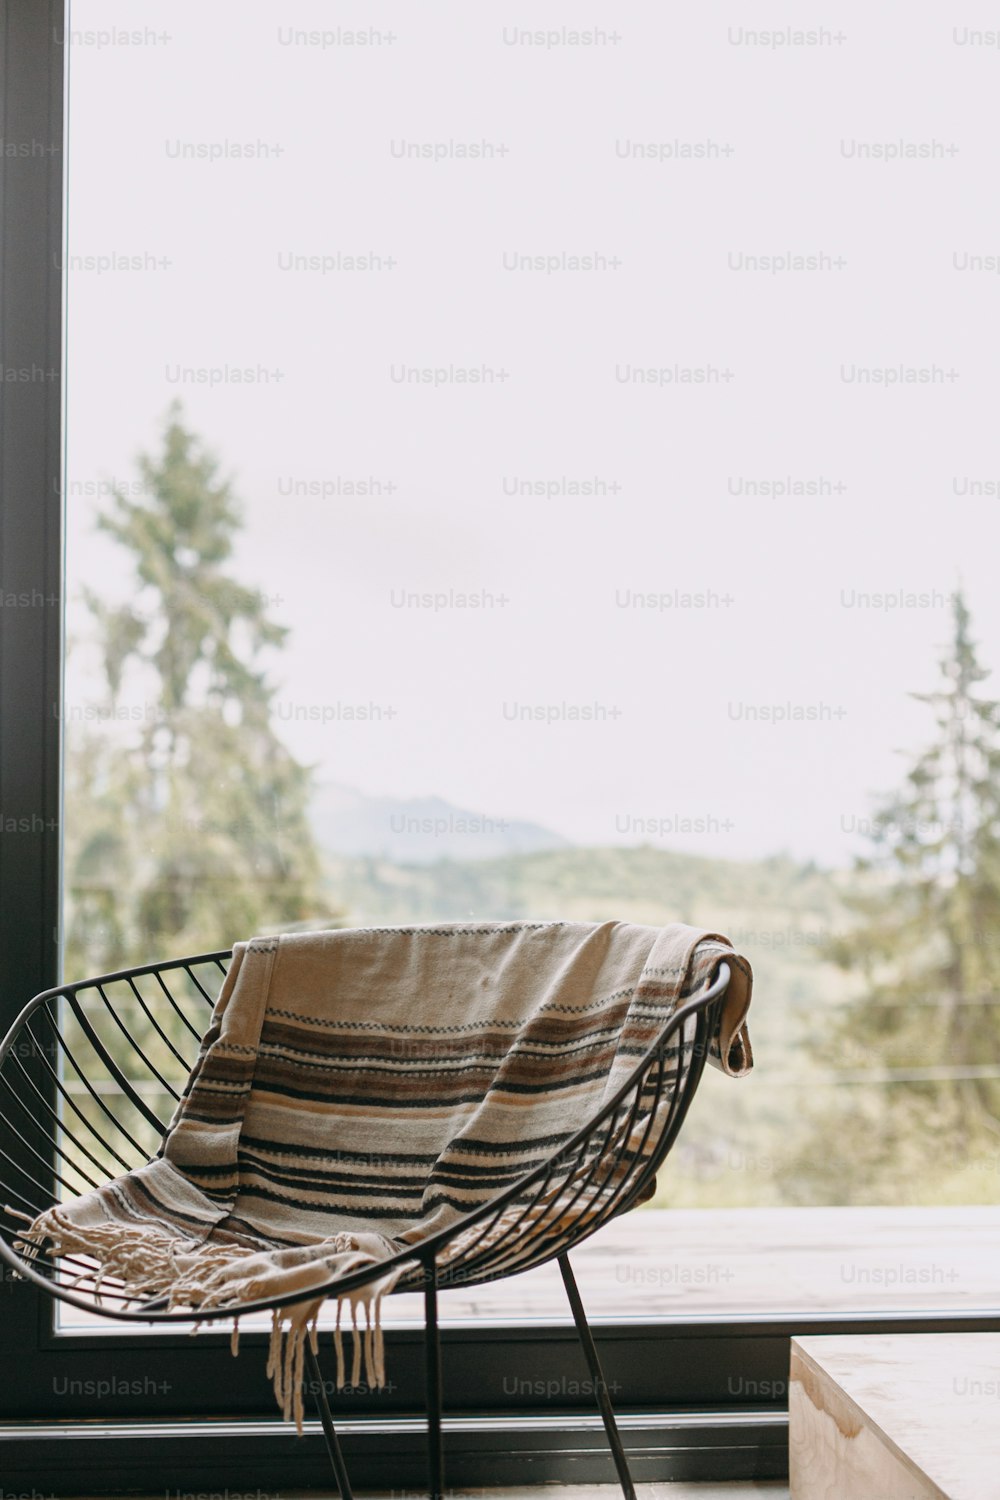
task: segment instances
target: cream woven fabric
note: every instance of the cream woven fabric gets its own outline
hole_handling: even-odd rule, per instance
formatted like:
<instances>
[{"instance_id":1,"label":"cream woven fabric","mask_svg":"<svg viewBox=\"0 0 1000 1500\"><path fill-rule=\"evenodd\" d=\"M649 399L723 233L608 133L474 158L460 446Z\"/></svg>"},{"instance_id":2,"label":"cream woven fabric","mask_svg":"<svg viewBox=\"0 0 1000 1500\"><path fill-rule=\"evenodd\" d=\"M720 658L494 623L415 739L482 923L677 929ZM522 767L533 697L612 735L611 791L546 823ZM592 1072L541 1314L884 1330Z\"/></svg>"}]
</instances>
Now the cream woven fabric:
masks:
<instances>
[{"instance_id":1,"label":"cream woven fabric","mask_svg":"<svg viewBox=\"0 0 1000 1500\"><path fill-rule=\"evenodd\" d=\"M22 1244L91 1257L101 1278L116 1277L135 1297L166 1296L170 1307L208 1310L301 1291L302 1300L275 1312L268 1369L284 1414L301 1424L304 1340L314 1341L324 1282L369 1265L373 1279L343 1299L355 1337L350 1383L385 1381L378 1306L407 1268L378 1273L377 1265L494 1198L558 1148L610 1099L657 1037L676 1006L709 982L724 958L734 969L709 1060L736 1077L753 1065L746 1023L751 991L750 968L721 937L688 926L513 922L333 931L258 938L237 946L200 1051L157 1160L42 1215L24 1232ZM550 1197L535 1207L552 1222L569 1209ZM337 1385L347 1379L338 1308ZM643 1142L656 1143L656 1129L640 1117ZM686 1068L691 1058L680 1044L672 1066ZM586 1215L589 1199L572 1200L572 1214Z\"/></svg>"}]
</instances>

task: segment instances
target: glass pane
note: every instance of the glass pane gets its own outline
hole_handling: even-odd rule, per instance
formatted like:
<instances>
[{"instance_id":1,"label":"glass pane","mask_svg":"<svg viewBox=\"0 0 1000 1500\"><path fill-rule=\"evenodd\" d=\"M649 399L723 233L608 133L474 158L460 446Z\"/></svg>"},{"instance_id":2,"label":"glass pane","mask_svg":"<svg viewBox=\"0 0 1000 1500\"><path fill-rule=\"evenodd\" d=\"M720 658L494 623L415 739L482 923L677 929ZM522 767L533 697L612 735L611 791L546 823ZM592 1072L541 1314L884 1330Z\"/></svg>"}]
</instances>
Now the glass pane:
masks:
<instances>
[{"instance_id":1,"label":"glass pane","mask_svg":"<svg viewBox=\"0 0 1000 1500\"><path fill-rule=\"evenodd\" d=\"M253 933L323 926L520 917L694 923L727 935L756 972L754 1074L736 1083L710 1069L647 1213L689 1249L654 1277L688 1306L773 1306L792 1293L787 1265L690 1287L713 1243L784 1244L820 1256L838 1206L872 1277L863 1288L840 1250L823 1283L831 1306L990 1300L965 1246L995 1233L1000 1172L1000 743L991 670L1000 665L986 261L992 223L972 149L838 136L844 97L863 90L872 55L831 42L772 55L743 28L641 2L619 18L558 10L533 32L493 5L368 8L194 0L74 0L71 23L68 358L65 962L67 978L229 945ZM928 57L956 141L980 139L988 85L957 55ZM887 84L896 118L921 117L923 74L901 69ZM927 1251L926 1277L889 1274ZM159 1050L184 1038L174 1017Z\"/></svg>"}]
</instances>

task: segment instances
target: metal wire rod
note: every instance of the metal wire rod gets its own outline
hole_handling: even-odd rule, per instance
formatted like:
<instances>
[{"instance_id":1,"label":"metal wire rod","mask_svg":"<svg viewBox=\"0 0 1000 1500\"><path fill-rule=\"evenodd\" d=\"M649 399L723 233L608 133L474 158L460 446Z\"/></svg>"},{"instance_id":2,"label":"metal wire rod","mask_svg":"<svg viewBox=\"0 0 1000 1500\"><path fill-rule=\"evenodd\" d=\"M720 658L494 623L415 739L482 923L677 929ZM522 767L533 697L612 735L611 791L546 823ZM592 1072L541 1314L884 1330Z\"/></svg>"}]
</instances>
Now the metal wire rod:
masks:
<instances>
[{"instance_id":1,"label":"metal wire rod","mask_svg":"<svg viewBox=\"0 0 1000 1500\"><path fill-rule=\"evenodd\" d=\"M588 1366L616 1470L625 1500L637 1500L624 1446L619 1432L602 1367L571 1266L567 1255L560 1255L558 1262L579 1337Z\"/></svg>"},{"instance_id":2,"label":"metal wire rod","mask_svg":"<svg viewBox=\"0 0 1000 1500\"><path fill-rule=\"evenodd\" d=\"M315 1399L319 1414L328 1453L333 1469L341 1500L353 1500L353 1494L332 1416L318 1360L307 1338L305 1349L305 1361L308 1377L312 1381Z\"/></svg>"}]
</instances>

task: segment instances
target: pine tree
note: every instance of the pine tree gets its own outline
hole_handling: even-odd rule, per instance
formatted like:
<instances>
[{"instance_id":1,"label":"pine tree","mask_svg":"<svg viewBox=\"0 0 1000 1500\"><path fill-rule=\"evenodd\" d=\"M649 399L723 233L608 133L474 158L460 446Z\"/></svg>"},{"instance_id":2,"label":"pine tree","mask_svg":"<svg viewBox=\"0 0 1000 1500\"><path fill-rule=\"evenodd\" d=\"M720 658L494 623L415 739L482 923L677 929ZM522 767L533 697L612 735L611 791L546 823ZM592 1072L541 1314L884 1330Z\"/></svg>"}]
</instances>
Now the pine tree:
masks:
<instances>
[{"instance_id":1,"label":"pine tree","mask_svg":"<svg viewBox=\"0 0 1000 1500\"><path fill-rule=\"evenodd\" d=\"M873 1088L841 1085L839 1106L819 1123L828 1148L821 1177L837 1201L897 1201L943 1194L963 1160L989 1150L995 1160L1000 1126L1000 703L980 689L990 672L980 665L964 597L954 596L952 638L939 664L941 681L935 691L910 695L931 710L936 730L932 743L913 761L900 791L885 801L872 823L870 856L858 861L847 902L857 921L831 945L830 956L862 980L862 996L830 1030L822 1060L835 1071L886 1071L887 1081ZM816 1190L816 1150L804 1154L803 1177L810 1195Z\"/></svg>"},{"instance_id":2,"label":"pine tree","mask_svg":"<svg viewBox=\"0 0 1000 1500\"><path fill-rule=\"evenodd\" d=\"M135 589L127 603L111 604L91 591L86 596L108 691L99 730L70 726L67 736L67 974L229 945L258 931L332 923L323 900L320 864L307 819L311 774L294 759L271 728L273 695L263 661L283 646L288 632L268 618L266 599L231 575L232 552L241 523L239 507L215 460L186 426L176 403L168 413L160 455L140 457L141 492L136 499L118 490L97 525L129 555Z\"/></svg>"}]
</instances>

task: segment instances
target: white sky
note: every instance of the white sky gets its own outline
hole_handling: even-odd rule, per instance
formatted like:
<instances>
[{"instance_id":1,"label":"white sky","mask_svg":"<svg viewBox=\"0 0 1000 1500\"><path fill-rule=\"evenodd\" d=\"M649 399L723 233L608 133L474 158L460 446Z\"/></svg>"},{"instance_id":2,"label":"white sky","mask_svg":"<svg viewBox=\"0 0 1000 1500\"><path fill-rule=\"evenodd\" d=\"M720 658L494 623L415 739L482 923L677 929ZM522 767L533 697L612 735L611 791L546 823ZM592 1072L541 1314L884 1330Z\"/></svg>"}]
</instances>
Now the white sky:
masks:
<instances>
[{"instance_id":1,"label":"white sky","mask_svg":"<svg viewBox=\"0 0 1000 1500\"><path fill-rule=\"evenodd\" d=\"M858 3L839 5L825 45L737 46L743 27L802 27L800 7L780 3L753 19L737 3L680 9L642 0L613 5L379 4L73 0L73 30L139 30L143 46L79 39L71 54L69 254L169 260L148 269L68 272L70 588L95 579L120 594L120 564L92 534L95 480L129 477L173 396L233 472L247 511L239 571L273 597L293 636L279 667L284 712L373 703L396 712L379 723L281 723L286 740L330 779L391 796L435 794L494 815L535 819L583 843L632 842L625 819L711 818L709 833L665 833L661 843L726 858L789 851L834 862L860 846L848 830L903 769L896 750L921 744L927 718L905 693L932 685L935 651L949 631L944 598L962 576L985 659L1000 668L996 497L957 496L953 479L1000 480L997 428L999 275L955 269L952 256L1000 254L996 53L954 40L951 16L926 2L879 14ZM504 594L508 604L478 611L394 609L390 590ZM394 384L391 367L503 368L510 378L485 386ZM282 481L369 478L399 486L380 498L282 497ZM600 479L621 489L597 498L510 497L502 479ZM509 723L503 707L598 703L621 714L604 723ZM830 480L846 491L775 500L729 494L729 478ZM616 367L731 369L734 379L690 387L621 384ZM844 383L841 366L957 370L957 379L902 388ZM397 160L391 144L487 141L509 148L491 160ZM734 153L709 160L623 160L624 141L731 144ZM390 271L287 272L279 257L372 253L397 261ZM788 253L843 258L842 268L771 274L730 269L730 257ZM177 384L174 369L232 366L284 371L280 384ZM941 142L937 158L882 162L843 155L840 142ZM506 271L503 256L597 255L621 260L617 270ZM603 28L600 45L509 46L510 27ZM624 594L713 590L730 605L640 611L618 605ZM176 143L280 145L268 160L178 160ZM844 709L820 723L746 723L741 704ZM281 45L278 29L379 31L367 46ZM933 607L847 609L855 591L929 593Z\"/></svg>"}]
</instances>

